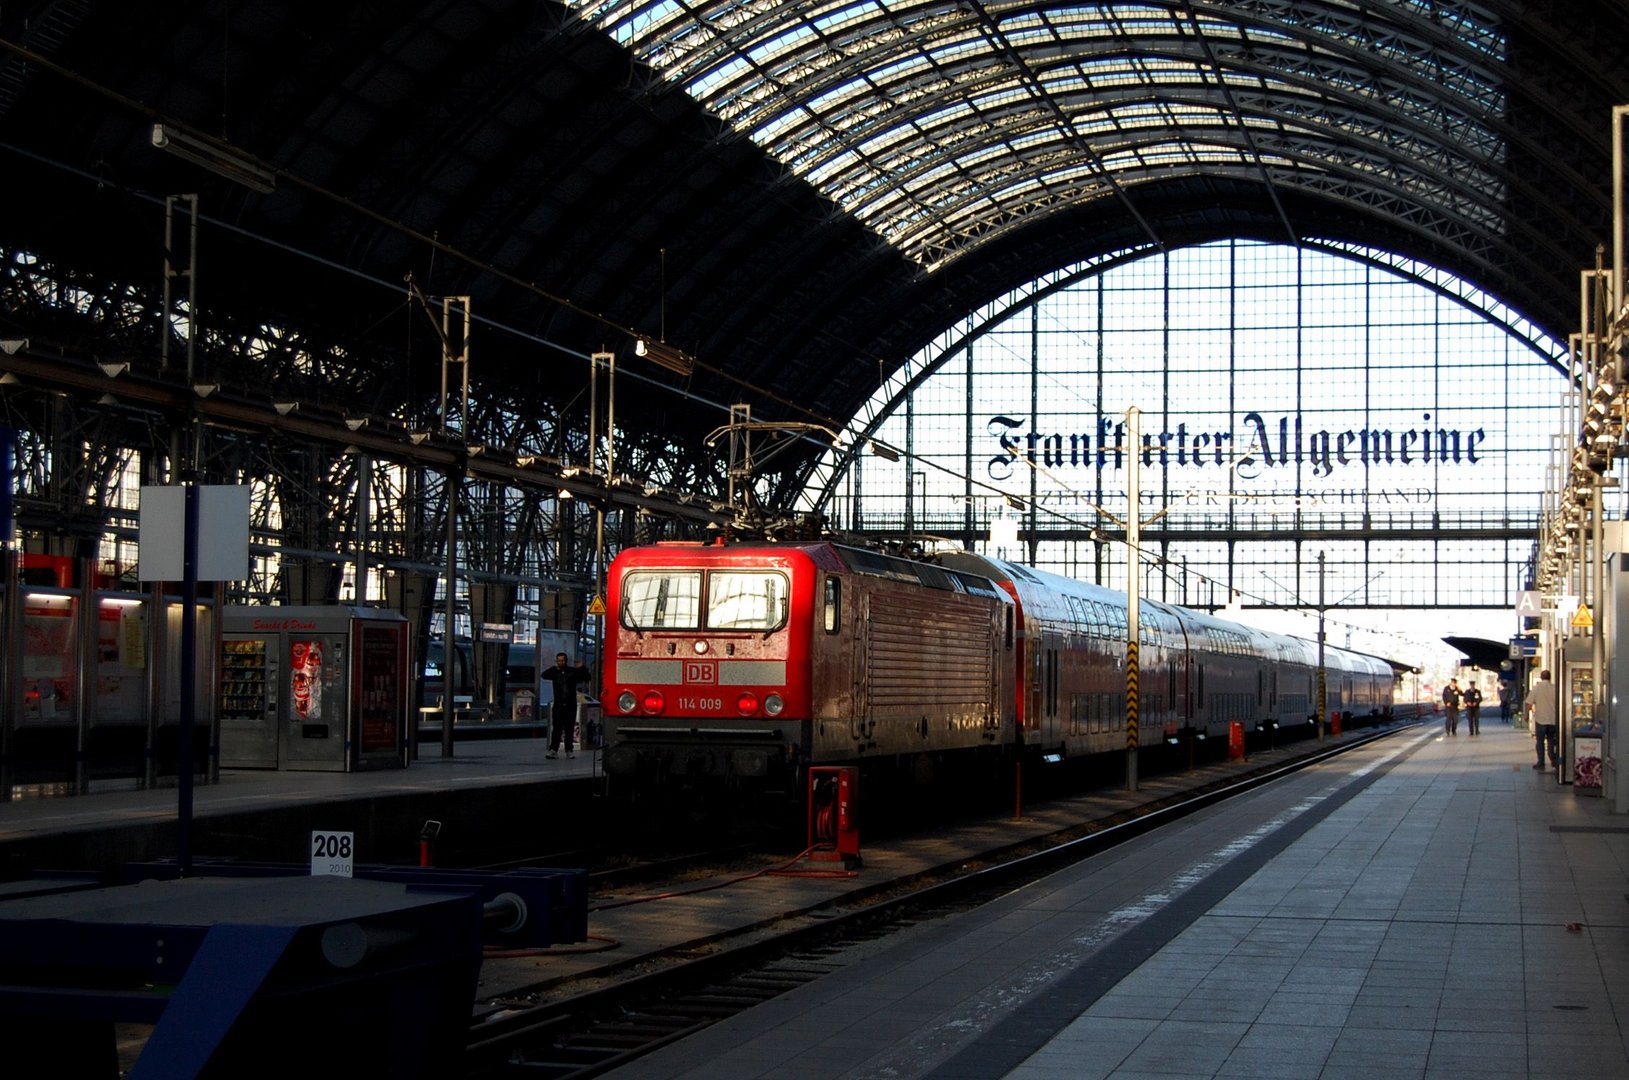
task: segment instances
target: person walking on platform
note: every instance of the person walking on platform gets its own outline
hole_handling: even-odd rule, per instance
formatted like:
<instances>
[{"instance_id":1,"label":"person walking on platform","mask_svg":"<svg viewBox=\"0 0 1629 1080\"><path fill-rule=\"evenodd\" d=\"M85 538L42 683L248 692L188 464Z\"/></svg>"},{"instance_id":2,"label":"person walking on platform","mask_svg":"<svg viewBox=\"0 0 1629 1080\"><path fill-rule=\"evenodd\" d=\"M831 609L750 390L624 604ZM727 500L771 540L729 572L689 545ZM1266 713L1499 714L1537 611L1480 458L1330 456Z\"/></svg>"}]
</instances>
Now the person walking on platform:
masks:
<instances>
[{"instance_id":1,"label":"person walking on platform","mask_svg":"<svg viewBox=\"0 0 1629 1080\"><path fill-rule=\"evenodd\" d=\"M1497 690L1501 717L1501 720L1507 724L1511 722L1511 690L1502 680Z\"/></svg>"},{"instance_id":2,"label":"person walking on platform","mask_svg":"<svg viewBox=\"0 0 1629 1080\"><path fill-rule=\"evenodd\" d=\"M1473 736L1479 736L1480 707L1482 699L1482 694L1474 682L1467 685L1463 694L1463 700L1465 715L1468 725L1468 735Z\"/></svg>"},{"instance_id":3,"label":"person walking on platform","mask_svg":"<svg viewBox=\"0 0 1629 1080\"><path fill-rule=\"evenodd\" d=\"M1442 690L1442 700L1445 716L1445 734L1451 736L1457 735L1458 718L1461 699L1461 691L1457 683L1457 679L1451 679L1449 684Z\"/></svg>"},{"instance_id":4,"label":"person walking on platform","mask_svg":"<svg viewBox=\"0 0 1629 1080\"><path fill-rule=\"evenodd\" d=\"M587 682L590 677L586 667L580 664L575 666L569 665L567 654L563 652L556 654L555 664L542 673L542 678L551 684L553 699L550 723L550 748L546 758L557 759L563 737L567 759L574 757L574 734L577 706L577 687Z\"/></svg>"},{"instance_id":5,"label":"person walking on platform","mask_svg":"<svg viewBox=\"0 0 1629 1080\"><path fill-rule=\"evenodd\" d=\"M1553 769L1559 765L1557 716L1558 704L1555 687L1549 669L1543 669L1527 698L1527 709L1530 722L1533 726L1537 758L1537 762L1532 768L1540 770L1545 768L1546 747L1549 753L1549 767Z\"/></svg>"}]
</instances>

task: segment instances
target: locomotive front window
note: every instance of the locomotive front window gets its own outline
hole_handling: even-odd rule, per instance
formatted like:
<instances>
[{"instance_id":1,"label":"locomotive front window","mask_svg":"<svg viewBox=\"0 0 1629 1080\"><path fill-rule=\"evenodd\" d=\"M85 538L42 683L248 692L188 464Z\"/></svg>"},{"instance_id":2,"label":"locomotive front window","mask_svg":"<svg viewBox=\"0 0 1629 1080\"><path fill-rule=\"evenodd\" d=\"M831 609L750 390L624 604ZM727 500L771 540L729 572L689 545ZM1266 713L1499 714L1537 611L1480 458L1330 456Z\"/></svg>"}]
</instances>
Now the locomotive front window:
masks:
<instances>
[{"instance_id":1,"label":"locomotive front window","mask_svg":"<svg viewBox=\"0 0 1629 1080\"><path fill-rule=\"evenodd\" d=\"M706 621L708 628L715 630L740 630L767 631L776 629L784 623L787 615L787 580L782 574L750 571L713 571L708 578Z\"/></svg>"},{"instance_id":2,"label":"locomotive front window","mask_svg":"<svg viewBox=\"0 0 1629 1080\"><path fill-rule=\"evenodd\" d=\"M694 630L700 628L701 571L697 570L676 570L632 570L623 579L621 599L621 619L624 625L635 630Z\"/></svg>"}]
</instances>

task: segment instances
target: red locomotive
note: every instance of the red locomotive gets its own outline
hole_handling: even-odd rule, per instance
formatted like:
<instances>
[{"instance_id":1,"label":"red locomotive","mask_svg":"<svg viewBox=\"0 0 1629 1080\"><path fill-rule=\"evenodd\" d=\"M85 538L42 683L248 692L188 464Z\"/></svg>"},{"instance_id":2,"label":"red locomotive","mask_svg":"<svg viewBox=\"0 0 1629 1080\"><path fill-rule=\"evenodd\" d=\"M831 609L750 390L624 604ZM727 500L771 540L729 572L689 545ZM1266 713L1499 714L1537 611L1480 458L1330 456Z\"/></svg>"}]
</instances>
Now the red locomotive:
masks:
<instances>
[{"instance_id":1,"label":"red locomotive","mask_svg":"<svg viewBox=\"0 0 1629 1080\"><path fill-rule=\"evenodd\" d=\"M963 551L924 563L828 542L713 544L683 542L628 549L611 565L603 695L607 772L639 786L676 777L750 781L796 793L807 766L887 761L929 776L940 762L1003 758L1015 752L1074 757L1126 748L1126 597L1107 589ZM1310 723L1316 711L1316 646L1169 605L1141 602L1139 744L1157 744L1184 731L1222 737L1235 720L1251 727ZM1379 714L1392 706L1393 671L1387 661L1326 648L1327 707L1334 712Z\"/></svg>"}]
</instances>

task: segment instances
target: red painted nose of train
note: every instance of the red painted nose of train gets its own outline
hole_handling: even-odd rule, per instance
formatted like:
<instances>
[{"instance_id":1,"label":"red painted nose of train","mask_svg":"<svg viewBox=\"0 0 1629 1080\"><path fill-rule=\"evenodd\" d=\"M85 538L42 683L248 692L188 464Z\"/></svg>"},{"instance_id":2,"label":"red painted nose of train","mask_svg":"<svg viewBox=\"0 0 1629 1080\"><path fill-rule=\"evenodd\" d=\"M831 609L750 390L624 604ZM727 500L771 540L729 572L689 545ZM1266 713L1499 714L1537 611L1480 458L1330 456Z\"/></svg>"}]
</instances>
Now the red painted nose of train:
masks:
<instances>
[{"instance_id":1,"label":"red painted nose of train","mask_svg":"<svg viewBox=\"0 0 1629 1080\"><path fill-rule=\"evenodd\" d=\"M808 605L798 599L812 575L791 559L700 547L688 549L693 561L676 559L667 547L626 552L612 567L604 707L615 716L709 719L777 718L796 708L807 709L808 690L806 686Z\"/></svg>"},{"instance_id":2,"label":"red painted nose of train","mask_svg":"<svg viewBox=\"0 0 1629 1080\"><path fill-rule=\"evenodd\" d=\"M652 656L644 650L616 655L607 682L612 706L618 714L678 717L779 717L787 705L787 669L783 642L779 648L744 650L727 644L722 648L703 637L690 641L685 654L664 655L667 649L659 647Z\"/></svg>"}]
</instances>

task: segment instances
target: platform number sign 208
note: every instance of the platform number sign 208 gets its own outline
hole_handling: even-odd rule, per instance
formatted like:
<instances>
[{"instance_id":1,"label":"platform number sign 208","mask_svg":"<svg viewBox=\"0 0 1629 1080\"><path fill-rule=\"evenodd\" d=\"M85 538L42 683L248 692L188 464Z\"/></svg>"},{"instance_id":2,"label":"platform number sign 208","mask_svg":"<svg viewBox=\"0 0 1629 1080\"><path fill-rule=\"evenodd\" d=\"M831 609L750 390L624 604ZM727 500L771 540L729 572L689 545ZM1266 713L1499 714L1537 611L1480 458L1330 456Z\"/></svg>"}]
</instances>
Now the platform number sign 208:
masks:
<instances>
[{"instance_id":1,"label":"platform number sign 208","mask_svg":"<svg viewBox=\"0 0 1629 1080\"><path fill-rule=\"evenodd\" d=\"M336 876L353 877L354 857L354 834L349 832L312 831L311 836L311 876Z\"/></svg>"}]
</instances>

